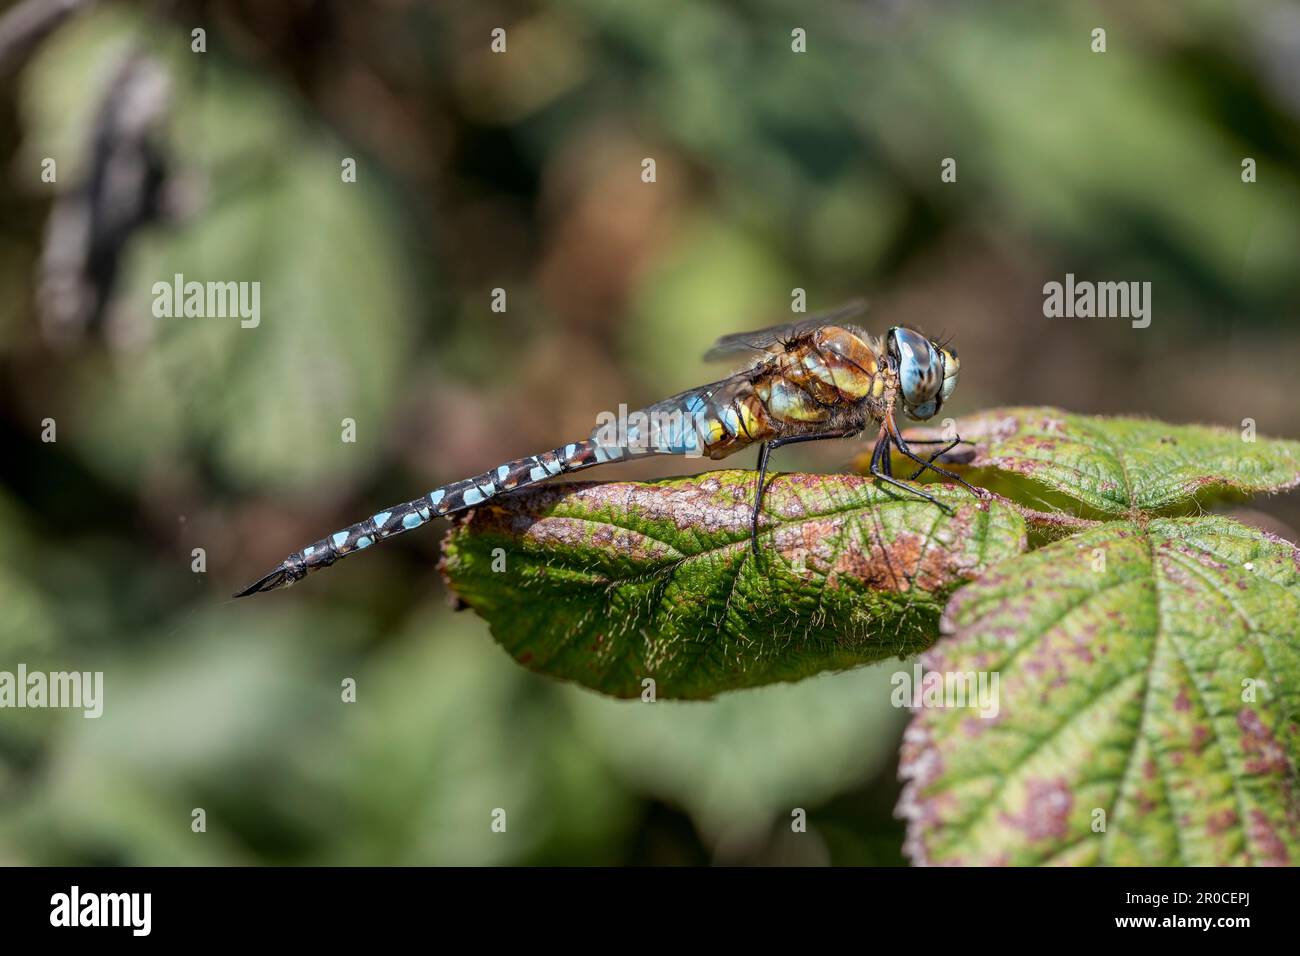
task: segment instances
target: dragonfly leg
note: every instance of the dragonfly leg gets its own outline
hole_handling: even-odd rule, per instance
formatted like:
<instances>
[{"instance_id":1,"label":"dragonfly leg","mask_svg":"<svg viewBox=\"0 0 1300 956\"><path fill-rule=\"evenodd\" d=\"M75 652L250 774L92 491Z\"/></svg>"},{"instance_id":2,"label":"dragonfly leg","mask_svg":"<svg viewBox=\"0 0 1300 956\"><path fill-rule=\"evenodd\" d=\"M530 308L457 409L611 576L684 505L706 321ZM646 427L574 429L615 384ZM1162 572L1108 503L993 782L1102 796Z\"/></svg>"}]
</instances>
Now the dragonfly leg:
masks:
<instances>
[{"instance_id":1,"label":"dragonfly leg","mask_svg":"<svg viewBox=\"0 0 1300 956\"><path fill-rule=\"evenodd\" d=\"M767 467L770 454L771 444L764 441L760 446L758 462L758 479L752 516L751 529L751 543L752 551L755 557L759 557L758 534L758 524L762 501L765 488Z\"/></svg>"},{"instance_id":2,"label":"dragonfly leg","mask_svg":"<svg viewBox=\"0 0 1300 956\"><path fill-rule=\"evenodd\" d=\"M857 434L859 430L844 430L808 435L801 435L778 438L770 442L763 443L760 447L758 467L759 476L751 524L751 545L754 556L758 558L759 550L757 535L759 518L766 482L766 474L770 452L782 446L812 441L836 439L850 437Z\"/></svg>"},{"instance_id":3,"label":"dragonfly leg","mask_svg":"<svg viewBox=\"0 0 1300 956\"><path fill-rule=\"evenodd\" d=\"M922 466L913 477L914 479L927 469L958 482L979 498L984 494L955 473L933 464L934 458L929 461L922 459L912 451L902 437L892 432L887 435L899 450L906 456Z\"/></svg>"},{"instance_id":4,"label":"dragonfly leg","mask_svg":"<svg viewBox=\"0 0 1300 956\"><path fill-rule=\"evenodd\" d=\"M911 475L909 480L915 481L926 469L926 467L932 465L938 459L952 450L955 446L961 442L960 436L951 440L942 448L930 455L924 465ZM943 440L933 441L926 440L919 442L908 442L909 446L917 444L939 444Z\"/></svg>"},{"instance_id":5,"label":"dragonfly leg","mask_svg":"<svg viewBox=\"0 0 1300 956\"><path fill-rule=\"evenodd\" d=\"M873 451L869 472L875 477L887 483L933 503L948 514L953 513L951 508L928 493L920 489L905 483L893 477L885 471L884 464L888 462L890 454L889 449L892 436L883 428Z\"/></svg>"}]
</instances>

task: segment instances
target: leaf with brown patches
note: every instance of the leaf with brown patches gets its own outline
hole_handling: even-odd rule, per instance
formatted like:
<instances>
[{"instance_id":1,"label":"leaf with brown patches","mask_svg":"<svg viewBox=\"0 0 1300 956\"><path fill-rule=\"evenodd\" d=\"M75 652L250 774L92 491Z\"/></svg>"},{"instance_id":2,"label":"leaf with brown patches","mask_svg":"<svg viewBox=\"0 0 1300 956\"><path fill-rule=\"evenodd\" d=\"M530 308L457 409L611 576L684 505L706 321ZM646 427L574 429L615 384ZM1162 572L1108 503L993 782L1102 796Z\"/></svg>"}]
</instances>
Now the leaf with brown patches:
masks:
<instances>
[{"instance_id":1,"label":"leaf with brown patches","mask_svg":"<svg viewBox=\"0 0 1300 956\"><path fill-rule=\"evenodd\" d=\"M968 480L1043 512L1077 513L1089 518L1137 517L1137 513L1188 514L1213 501L1281 491L1300 485L1300 442L1258 437L1238 429L1165 424L1151 419L1090 417L1051 408L1001 408L957 420L956 431L966 443L946 457ZM938 437L931 429L909 430L909 438Z\"/></svg>"},{"instance_id":2,"label":"leaf with brown patches","mask_svg":"<svg viewBox=\"0 0 1300 956\"><path fill-rule=\"evenodd\" d=\"M1109 523L1012 559L955 595L942 620L945 638L923 656L920 704L905 737L901 769L906 784L898 812L908 820L907 852L915 862L978 864L1295 864L1300 855L1300 552L1290 543L1223 518L1207 517ZM990 691L984 700L959 700L955 690L968 685ZM953 694L924 696L926 687L950 686Z\"/></svg>"},{"instance_id":3,"label":"leaf with brown patches","mask_svg":"<svg viewBox=\"0 0 1300 956\"><path fill-rule=\"evenodd\" d=\"M751 554L749 534L755 474L748 471L723 471L654 483L558 484L495 499L461 519L444 543L443 571L456 595L488 620L495 637L515 659L534 670L620 697L642 696L652 678L657 698L702 699L724 691L801 678L918 651L933 642L943 604L958 585L1026 548L1024 520L1004 502L979 500L960 488L933 486L934 493L953 508L951 515L922 500L882 489L874 481L846 475L780 475L766 490L758 559Z\"/></svg>"}]
</instances>

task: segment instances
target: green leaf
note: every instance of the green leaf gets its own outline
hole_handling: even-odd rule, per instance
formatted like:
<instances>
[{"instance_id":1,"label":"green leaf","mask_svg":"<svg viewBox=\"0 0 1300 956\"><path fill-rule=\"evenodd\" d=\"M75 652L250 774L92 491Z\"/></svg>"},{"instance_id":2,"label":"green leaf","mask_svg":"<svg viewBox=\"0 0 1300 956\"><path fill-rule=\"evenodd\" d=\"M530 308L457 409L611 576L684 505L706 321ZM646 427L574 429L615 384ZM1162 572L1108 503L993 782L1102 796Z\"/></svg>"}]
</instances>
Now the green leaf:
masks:
<instances>
[{"instance_id":1,"label":"green leaf","mask_svg":"<svg viewBox=\"0 0 1300 956\"><path fill-rule=\"evenodd\" d=\"M1212 500L1285 490L1300 484L1300 442L1271 439L1246 440L1241 430L1196 426L1171 425L1152 420L1079 415L1052 408L1000 408L957 421L956 433L975 444L975 455L962 473L968 480L1032 506L1079 512L1085 517L1133 517L1139 512L1193 512ZM929 436L929 431L918 429L910 437Z\"/></svg>"},{"instance_id":2,"label":"green leaf","mask_svg":"<svg viewBox=\"0 0 1300 956\"><path fill-rule=\"evenodd\" d=\"M753 472L724 471L661 482L556 485L495 499L469 513L445 539L444 571L453 590L490 622L494 636L519 662L532 669L621 697L640 696L645 678L653 678L660 698L708 698L722 691L803 677L921 650L935 638L939 614L951 590L987 567L1024 549L1026 534L1022 518L1004 503L976 499L960 488L936 491L955 511L950 515L918 498L883 490L858 476L785 475L774 478L766 493L758 559L750 551L749 533L756 476Z\"/></svg>"},{"instance_id":3,"label":"green leaf","mask_svg":"<svg viewBox=\"0 0 1300 956\"><path fill-rule=\"evenodd\" d=\"M945 639L921 659L927 671L983 674L999 687L997 715L984 720L971 708L920 707L906 735L900 772L908 781L898 810L909 820L908 853L915 862L1016 865L1050 863L1227 865L1294 863L1300 853L1300 809L1296 765L1300 752L1300 551L1287 542L1221 517L1112 523L1015 558L961 591L944 614Z\"/></svg>"}]
</instances>

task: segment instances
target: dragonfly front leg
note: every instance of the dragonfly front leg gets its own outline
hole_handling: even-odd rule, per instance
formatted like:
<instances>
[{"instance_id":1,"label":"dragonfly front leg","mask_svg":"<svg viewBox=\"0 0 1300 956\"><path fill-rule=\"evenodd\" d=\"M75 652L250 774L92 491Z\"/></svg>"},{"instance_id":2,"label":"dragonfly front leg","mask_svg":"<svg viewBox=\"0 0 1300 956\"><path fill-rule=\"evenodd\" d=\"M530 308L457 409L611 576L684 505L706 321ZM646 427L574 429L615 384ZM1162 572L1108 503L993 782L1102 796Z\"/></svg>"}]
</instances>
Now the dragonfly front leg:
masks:
<instances>
[{"instance_id":1,"label":"dragonfly front leg","mask_svg":"<svg viewBox=\"0 0 1300 956\"><path fill-rule=\"evenodd\" d=\"M937 460L948 453L962 441L959 436L952 439L942 448L932 454L920 468L910 476L909 480L915 481L923 472ZM945 440L933 440L907 441L908 446L919 444L940 444Z\"/></svg>"},{"instance_id":2,"label":"dragonfly front leg","mask_svg":"<svg viewBox=\"0 0 1300 956\"><path fill-rule=\"evenodd\" d=\"M928 461L919 457L909 448L907 443L895 432L886 432L886 440L891 441L905 456L922 465L912 477L914 481L923 471L930 470L958 482L977 497L984 497L983 492L971 485L957 474L932 463L938 457L937 453ZM885 456L890 455L886 449Z\"/></svg>"},{"instance_id":3,"label":"dragonfly front leg","mask_svg":"<svg viewBox=\"0 0 1300 956\"><path fill-rule=\"evenodd\" d=\"M894 478L891 473L887 473L886 469L890 456L889 450L892 436L887 428L883 426L873 452L869 470L874 477L933 503L947 513L952 514L951 508L928 493Z\"/></svg>"}]
</instances>

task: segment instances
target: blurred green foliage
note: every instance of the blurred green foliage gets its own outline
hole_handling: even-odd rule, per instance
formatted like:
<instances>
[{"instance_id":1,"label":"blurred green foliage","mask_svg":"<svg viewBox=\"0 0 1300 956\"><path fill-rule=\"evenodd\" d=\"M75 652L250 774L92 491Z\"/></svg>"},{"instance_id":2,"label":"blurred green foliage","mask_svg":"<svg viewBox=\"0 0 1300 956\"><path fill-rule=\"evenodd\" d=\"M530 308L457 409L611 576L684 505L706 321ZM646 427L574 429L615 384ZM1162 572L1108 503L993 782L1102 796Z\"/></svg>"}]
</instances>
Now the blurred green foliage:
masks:
<instances>
[{"instance_id":1,"label":"blurred green foliage","mask_svg":"<svg viewBox=\"0 0 1300 956\"><path fill-rule=\"evenodd\" d=\"M797 285L816 308L868 293L876 325L907 323L954 335L964 363L953 415L1000 402L1233 425L1250 416L1265 435L1296 436L1300 220L1300 23L1285 2L1149 4L722 3L518 2L247 4L216 1L155 6L109 2L61 27L0 91L0 436L5 440L0 495L0 665L105 670L106 714L97 721L55 711L0 712L0 863L363 863L901 862L893 761L904 715L888 706L888 666L689 704L614 703L522 671L493 644L480 620L450 613L434 570L439 531L422 531L287 593L232 605L224 596L288 552L389 502L587 434L598 411L648 402L714 374L697 357L717 334L779 319ZM105 321L69 349L45 340L37 300L40 253L52 207L90 167L92 129L113 65L134 48L164 66L173 88L162 144L180 201L176 215L137 230L126 244ZM1064 275L1154 282L1154 324L1043 319L1040 288ZM245 331L234 320L153 319L150 287L173 275L263 282L262 325ZM852 448L782 452L777 467L840 468ZM1255 519L1294 539L1296 503L1280 500ZM682 467L662 462L620 469L618 477L652 477ZM809 810L809 834L790 833L792 808ZM43 157L58 158L58 184L39 180ZM207 28L208 52L190 53L190 29ZM509 52L492 55L489 32L505 26ZM342 157L358 159L357 183L339 181ZM1089 52L1093 27L1107 28L1108 52ZM508 810L508 832L490 833L492 808ZM939 164L957 157L958 183L941 183ZM1240 182L1244 156L1258 160L1259 182ZM207 809L208 833L190 832L192 808ZM807 30L808 53L790 52L792 28ZM489 310L494 287L508 289L508 312ZM356 419L357 443L340 442L342 419ZM357 679L357 703L340 702L344 678ZM657 182L640 182L645 156L657 159ZM191 572L192 548L206 549L207 571ZM41 441L43 419L57 421L58 442Z\"/></svg>"}]
</instances>

